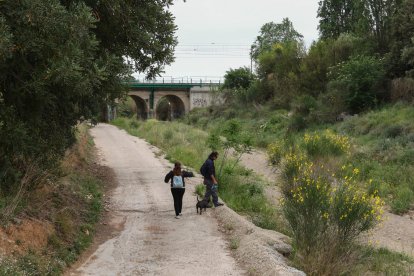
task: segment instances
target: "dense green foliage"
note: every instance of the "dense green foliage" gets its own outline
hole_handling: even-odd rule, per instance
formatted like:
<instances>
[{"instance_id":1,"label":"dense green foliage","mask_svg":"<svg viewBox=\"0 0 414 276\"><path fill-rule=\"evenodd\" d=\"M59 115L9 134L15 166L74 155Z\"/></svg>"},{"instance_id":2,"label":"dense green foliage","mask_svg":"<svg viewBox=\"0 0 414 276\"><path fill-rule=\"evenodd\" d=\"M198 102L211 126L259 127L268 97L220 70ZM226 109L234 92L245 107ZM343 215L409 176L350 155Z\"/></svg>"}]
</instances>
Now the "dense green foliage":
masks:
<instances>
[{"instance_id":1,"label":"dense green foliage","mask_svg":"<svg viewBox=\"0 0 414 276\"><path fill-rule=\"evenodd\" d=\"M381 91L380 85L383 79L385 74L382 63L377 58L369 56L355 56L348 61L340 64L332 68L332 71L330 72L332 81L344 96L346 107L350 112L357 113L373 107L381 100L383 100L380 95Z\"/></svg>"},{"instance_id":2,"label":"dense green foliage","mask_svg":"<svg viewBox=\"0 0 414 276\"><path fill-rule=\"evenodd\" d=\"M247 89L250 85L253 77L251 73L249 68L245 67L240 67L242 68L228 70L225 75L225 81L223 85L223 88L228 89Z\"/></svg>"},{"instance_id":3,"label":"dense green foliage","mask_svg":"<svg viewBox=\"0 0 414 276\"><path fill-rule=\"evenodd\" d=\"M385 53L389 48L389 43L391 36L391 26L392 18L398 7L401 1L397 0L372 0L368 1L358 0L349 1L331 0L324 0L319 3L318 17L320 18L319 30L323 39L330 38L337 38L344 33L353 33L361 37L368 38L374 47L381 53Z\"/></svg>"},{"instance_id":4,"label":"dense green foliage","mask_svg":"<svg viewBox=\"0 0 414 276\"><path fill-rule=\"evenodd\" d=\"M294 29L293 24L288 18L284 18L281 23L277 23L271 22L265 24L261 27L260 34L252 45L251 48L251 57L257 60L260 55L261 54L270 50L274 44L278 43L295 42L303 42L303 36Z\"/></svg>"},{"instance_id":5,"label":"dense green foliage","mask_svg":"<svg viewBox=\"0 0 414 276\"><path fill-rule=\"evenodd\" d=\"M6 0L0 2L0 194L12 192L24 172L28 162L36 163L41 170L52 166L60 159L64 152L74 141L74 127L81 118L87 119L95 116L125 92L126 88L123 83L133 70L147 73L150 77L159 73L163 66L173 61L173 51L176 41L174 35L175 27L171 13L167 9L172 0L138 2L130 1L32 0L15 1ZM132 68L124 62L126 57L134 63Z\"/></svg>"},{"instance_id":6,"label":"dense green foliage","mask_svg":"<svg viewBox=\"0 0 414 276\"><path fill-rule=\"evenodd\" d=\"M366 1L358 0L352 1L324 0L319 2L318 10L320 38L311 45L309 49L305 49L301 35L296 31L287 17L280 23L269 22L263 25L259 35L253 44L251 54L255 61L257 79L251 82L250 86L237 90L237 95L231 99L246 104L253 102L262 104L270 102L275 108L290 109L306 95L316 99L316 105L311 114L317 122L334 122L341 113L359 113L396 99L407 99L411 101L414 88L411 81L414 64L414 32L412 14L414 10L414 0L378 0ZM230 74L225 80L231 81Z\"/></svg>"}]
</instances>

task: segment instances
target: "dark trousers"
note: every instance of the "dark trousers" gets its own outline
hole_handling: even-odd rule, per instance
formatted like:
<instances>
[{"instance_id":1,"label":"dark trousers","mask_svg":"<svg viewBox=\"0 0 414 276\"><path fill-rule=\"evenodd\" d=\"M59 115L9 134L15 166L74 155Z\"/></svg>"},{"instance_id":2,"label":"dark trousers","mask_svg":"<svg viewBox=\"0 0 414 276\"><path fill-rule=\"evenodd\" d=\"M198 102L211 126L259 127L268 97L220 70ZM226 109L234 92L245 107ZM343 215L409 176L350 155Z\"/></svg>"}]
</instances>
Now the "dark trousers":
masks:
<instances>
[{"instance_id":1,"label":"dark trousers","mask_svg":"<svg viewBox=\"0 0 414 276\"><path fill-rule=\"evenodd\" d=\"M213 199L213 203L216 207L218 203L218 199L217 190L212 188L214 184L213 181L208 179L204 178L204 185L206 185L206 192L204 198L204 200L210 201L210 197L211 195Z\"/></svg>"},{"instance_id":2,"label":"dark trousers","mask_svg":"<svg viewBox=\"0 0 414 276\"><path fill-rule=\"evenodd\" d=\"M177 217L182 211L182 201L185 190L184 188L171 188L171 192L173 196L174 202L174 207L176 215Z\"/></svg>"}]
</instances>

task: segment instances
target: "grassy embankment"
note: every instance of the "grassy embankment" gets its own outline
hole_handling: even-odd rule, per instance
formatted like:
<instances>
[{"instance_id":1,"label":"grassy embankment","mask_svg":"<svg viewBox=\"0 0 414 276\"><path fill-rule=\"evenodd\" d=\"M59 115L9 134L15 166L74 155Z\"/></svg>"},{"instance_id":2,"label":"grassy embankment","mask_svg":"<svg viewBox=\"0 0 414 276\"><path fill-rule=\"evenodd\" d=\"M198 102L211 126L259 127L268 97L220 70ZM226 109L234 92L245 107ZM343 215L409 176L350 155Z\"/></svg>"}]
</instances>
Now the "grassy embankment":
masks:
<instances>
[{"instance_id":1,"label":"grassy embankment","mask_svg":"<svg viewBox=\"0 0 414 276\"><path fill-rule=\"evenodd\" d=\"M178 160L186 166L193 168L197 172L211 151L207 145L207 133L184 124L175 122L170 123L151 120L143 122L132 119L120 118L113 121L113 124L128 131L132 135L137 136L146 140L164 151L167 159L173 161ZM266 229L276 229L280 230L284 227L279 222L279 214L276 208L271 205L266 199L263 192L263 186L266 185L265 181L257 177L250 171L238 166L233 167L233 161L229 161L224 165L222 174L219 180L219 193L221 198L234 210L250 217L255 224ZM217 169L222 161L222 154L216 162ZM203 187L203 185L198 185L197 190Z\"/></svg>"},{"instance_id":2,"label":"grassy embankment","mask_svg":"<svg viewBox=\"0 0 414 276\"><path fill-rule=\"evenodd\" d=\"M391 208L392 212L399 214L407 212L414 204L414 107L410 105L399 104L363 114L335 124L323 124L300 122L302 130L297 131L298 126L297 117L288 115L286 110L272 110L267 107L259 107L248 110L242 108L209 110L205 109L193 112L185 119L186 123L205 129L213 130L219 127L229 120L237 120L248 133L256 134L253 141L255 147L266 148L270 143L279 142L282 146L282 151L286 152L291 147L303 143L305 133L321 136L326 129L330 129L334 132L346 136L351 142L351 153L338 159L336 155L324 155L324 162L334 164L343 163L359 169L360 173L358 177L359 182L372 182L367 189L371 192L377 190L379 194Z\"/></svg>"},{"instance_id":3,"label":"grassy embankment","mask_svg":"<svg viewBox=\"0 0 414 276\"><path fill-rule=\"evenodd\" d=\"M37 178L35 183L30 183L30 189L23 194L10 215L11 220L3 220L1 234L11 241L9 250L3 248L9 254L1 258L0 265L0 275L59 275L72 263L77 259L81 252L91 244L97 223L101 215L105 173L103 168L93 164L93 141L88 134L86 125L80 125L77 137L77 143L68 151L58 171L53 173L41 173L45 177ZM9 211L7 202L1 207L0 212Z\"/></svg>"},{"instance_id":4,"label":"grassy embankment","mask_svg":"<svg viewBox=\"0 0 414 276\"><path fill-rule=\"evenodd\" d=\"M173 161L179 160L188 166L198 169L209 152L209 150L206 145L207 133L184 124L176 122L171 123L152 121L142 122L131 119L120 118L113 123L121 128L125 129L131 134L145 139L150 143L155 145L163 150L166 154L167 158ZM263 189L264 181L259 180L248 170L238 167L234 171L230 170L228 166L224 171L219 191L220 195L231 208L240 213L247 215L252 218L256 225L270 229L283 230L286 234L286 227L280 217L280 212L277 207L272 207L263 194ZM356 274L363 274L367 272L386 273L393 275L403 275L407 273L407 264L413 264L411 259L403 255L394 253L384 249L377 250L371 247L362 246L356 249L359 253L360 259L349 272L351 275ZM217 126L223 123L212 120L212 124ZM279 111L275 116L279 116ZM220 164L221 160L216 163Z\"/></svg>"},{"instance_id":5,"label":"grassy embankment","mask_svg":"<svg viewBox=\"0 0 414 276\"><path fill-rule=\"evenodd\" d=\"M317 119L309 116L300 117L287 111L258 106L248 110L241 108L224 108L219 107L195 111L185 118L185 122L204 129L213 130L231 120L238 122L248 132L257 134L252 141L256 147L267 148L274 163L284 169L286 155L292 153L296 156L301 156L320 167L334 177L342 178L348 175L352 175L357 188L366 191L371 195L380 195L395 213L404 213L412 208L414 184L413 148L414 144L414 107L410 105L398 104L356 116L335 124L318 124ZM362 274L368 271L378 272L394 275L406 275L411 273L413 261L409 258L383 249L379 250L368 247L353 247L359 258L349 271L353 274Z\"/></svg>"}]
</instances>

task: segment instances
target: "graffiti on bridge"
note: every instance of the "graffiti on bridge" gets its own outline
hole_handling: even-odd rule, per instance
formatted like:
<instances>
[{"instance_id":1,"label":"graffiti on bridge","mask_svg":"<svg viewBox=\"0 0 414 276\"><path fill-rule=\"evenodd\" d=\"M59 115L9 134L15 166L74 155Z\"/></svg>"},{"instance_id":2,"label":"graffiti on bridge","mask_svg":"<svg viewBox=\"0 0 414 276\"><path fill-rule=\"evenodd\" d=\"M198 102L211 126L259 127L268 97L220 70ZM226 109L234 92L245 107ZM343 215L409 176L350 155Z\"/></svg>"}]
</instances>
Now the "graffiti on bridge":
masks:
<instances>
[{"instance_id":1,"label":"graffiti on bridge","mask_svg":"<svg viewBox=\"0 0 414 276\"><path fill-rule=\"evenodd\" d=\"M208 105L207 100L208 99L202 98L194 98L192 102L192 105L195 107L206 107Z\"/></svg>"}]
</instances>

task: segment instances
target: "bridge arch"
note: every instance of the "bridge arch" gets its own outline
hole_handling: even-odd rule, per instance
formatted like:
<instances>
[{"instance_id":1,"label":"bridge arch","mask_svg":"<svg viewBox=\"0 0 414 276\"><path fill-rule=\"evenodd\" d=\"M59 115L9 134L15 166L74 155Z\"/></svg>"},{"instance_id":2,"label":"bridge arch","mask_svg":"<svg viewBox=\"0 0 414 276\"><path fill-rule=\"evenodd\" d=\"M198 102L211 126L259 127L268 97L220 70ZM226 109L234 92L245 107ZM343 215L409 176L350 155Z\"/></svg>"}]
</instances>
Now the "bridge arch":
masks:
<instances>
[{"instance_id":1,"label":"bridge arch","mask_svg":"<svg viewBox=\"0 0 414 276\"><path fill-rule=\"evenodd\" d=\"M193 83L192 82L188 83L167 83L154 81L146 82L140 82L134 81L129 84L130 91L128 93L129 96L136 96L140 98L133 97L139 110L137 114L138 118L143 118L170 119L168 116L168 108L164 107L162 102L165 101L169 102L173 109L169 111L172 119L179 117L187 113L194 108L199 107L205 107L211 105L213 101L218 103L222 100L215 97L211 92L216 90L220 83ZM145 106L144 104L141 100L145 101ZM156 110L159 105L159 111ZM143 110L145 110L145 115Z\"/></svg>"},{"instance_id":2,"label":"bridge arch","mask_svg":"<svg viewBox=\"0 0 414 276\"><path fill-rule=\"evenodd\" d=\"M149 111L147 102L141 97L136 95L129 95L133 100L135 102L136 108L136 113L137 119L145 120L148 119L148 111Z\"/></svg>"},{"instance_id":3,"label":"bridge arch","mask_svg":"<svg viewBox=\"0 0 414 276\"><path fill-rule=\"evenodd\" d=\"M179 118L185 115L186 111L186 106L183 100L178 96L169 94L169 95L162 96L162 97L157 100L155 110L155 115L156 119L165 121Z\"/></svg>"}]
</instances>

